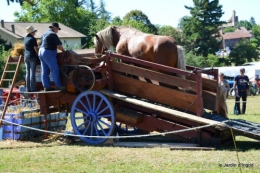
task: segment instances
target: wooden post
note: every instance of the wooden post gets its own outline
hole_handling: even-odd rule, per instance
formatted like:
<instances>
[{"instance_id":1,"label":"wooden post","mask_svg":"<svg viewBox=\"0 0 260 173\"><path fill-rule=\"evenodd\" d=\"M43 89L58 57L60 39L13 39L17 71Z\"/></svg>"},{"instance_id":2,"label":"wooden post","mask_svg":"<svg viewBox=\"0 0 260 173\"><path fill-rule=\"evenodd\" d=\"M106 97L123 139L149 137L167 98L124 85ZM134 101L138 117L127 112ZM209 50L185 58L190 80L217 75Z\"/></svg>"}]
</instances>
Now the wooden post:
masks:
<instances>
[{"instance_id":1,"label":"wooden post","mask_svg":"<svg viewBox=\"0 0 260 173\"><path fill-rule=\"evenodd\" d=\"M197 86L196 84L197 90L197 116L201 117L202 116L204 111L203 112L204 108L203 104L202 91L202 81L201 72L202 71L198 70L196 72L196 78Z\"/></svg>"},{"instance_id":2,"label":"wooden post","mask_svg":"<svg viewBox=\"0 0 260 173\"><path fill-rule=\"evenodd\" d=\"M112 72L110 60L110 55L109 54L111 53L107 52L106 51L106 55L105 59L108 75L108 80L109 80L108 84L109 90L111 90L112 92L113 88L112 73Z\"/></svg>"},{"instance_id":3,"label":"wooden post","mask_svg":"<svg viewBox=\"0 0 260 173\"><path fill-rule=\"evenodd\" d=\"M49 106L47 102L46 94L39 94L40 104L40 112L44 114L44 126L45 128L43 129L48 130L48 124L47 115L49 112ZM46 131L44 134L45 139L47 139L48 135L48 134Z\"/></svg>"}]
</instances>

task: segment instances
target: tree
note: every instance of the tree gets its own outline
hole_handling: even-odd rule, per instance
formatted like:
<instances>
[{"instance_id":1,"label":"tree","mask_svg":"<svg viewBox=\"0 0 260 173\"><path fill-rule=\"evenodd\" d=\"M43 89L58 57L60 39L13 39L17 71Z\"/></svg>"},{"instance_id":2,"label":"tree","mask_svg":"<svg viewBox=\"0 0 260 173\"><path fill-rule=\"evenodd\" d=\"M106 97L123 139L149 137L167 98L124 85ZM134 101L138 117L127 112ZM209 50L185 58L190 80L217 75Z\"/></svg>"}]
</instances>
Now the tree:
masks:
<instances>
[{"instance_id":1,"label":"tree","mask_svg":"<svg viewBox=\"0 0 260 173\"><path fill-rule=\"evenodd\" d=\"M254 41L256 44L256 46L259 51L260 49L260 26L258 25L254 25L252 28L252 32L254 39L257 39Z\"/></svg>"},{"instance_id":2,"label":"tree","mask_svg":"<svg viewBox=\"0 0 260 173\"><path fill-rule=\"evenodd\" d=\"M145 29L147 33L147 29L148 29L148 33L157 34L158 34L157 28L151 23L149 19L142 11L136 10L132 10L123 17L123 25L129 25L133 27L135 27L140 30L144 32Z\"/></svg>"},{"instance_id":3,"label":"tree","mask_svg":"<svg viewBox=\"0 0 260 173\"><path fill-rule=\"evenodd\" d=\"M111 24L117 26L121 26L123 21L121 19L119 16L117 16L113 18Z\"/></svg>"},{"instance_id":4,"label":"tree","mask_svg":"<svg viewBox=\"0 0 260 173\"><path fill-rule=\"evenodd\" d=\"M194 7L185 6L186 9L190 10L191 17L184 20L183 33L186 38L186 43L185 47L186 51L190 52L190 51L194 52L198 55L202 55L203 57L207 57L209 53L214 54L220 47L222 40L218 38L220 38L219 31L218 27L225 23L224 21L220 21L220 19L223 14L222 9L222 5L219 5L219 0L193 0Z\"/></svg>"},{"instance_id":5,"label":"tree","mask_svg":"<svg viewBox=\"0 0 260 173\"><path fill-rule=\"evenodd\" d=\"M12 46L10 42L8 45L7 40L2 39L0 34L0 48L3 49L5 50L3 51L7 51L12 48Z\"/></svg>"},{"instance_id":6,"label":"tree","mask_svg":"<svg viewBox=\"0 0 260 173\"><path fill-rule=\"evenodd\" d=\"M158 29L158 34L161 35L172 36L170 37L174 38L180 45L182 41L181 41L182 39L181 32L177 30L171 26L160 26L162 27L157 27Z\"/></svg>"},{"instance_id":7,"label":"tree","mask_svg":"<svg viewBox=\"0 0 260 173\"><path fill-rule=\"evenodd\" d=\"M94 24L96 21L97 17L95 13L92 13L83 7L83 1L67 0L66 1L60 0L41 0L37 5L33 6L32 6L26 2L24 2L22 8L22 12L20 13L16 12L15 15L17 19L16 21L33 22L59 22L76 30L86 35L88 38L92 36L90 32L92 28L91 28ZM91 45L87 44L87 48Z\"/></svg>"},{"instance_id":8,"label":"tree","mask_svg":"<svg viewBox=\"0 0 260 173\"><path fill-rule=\"evenodd\" d=\"M105 0L100 0L100 6L97 11L97 16L99 16L99 19L104 19L102 20L110 21L111 19L111 13L109 12L105 9L106 5L104 1Z\"/></svg>"},{"instance_id":9,"label":"tree","mask_svg":"<svg viewBox=\"0 0 260 173\"><path fill-rule=\"evenodd\" d=\"M252 26L256 25L256 23L254 17L251 17L250 20L250 22Z\"/></svg>"},{"instance_id":10,"label":"tree","mask_svg":"<svg viewBox=\"0 0 260 173\"><path fill-rule=\"evenodd\" d=\"M179 20L178 27L178 28L183 29L185 25L185 23L192 17L188 16L184 16Z\"/></svg>"},{"instance_id":11,"label":"tree","mask_svg":"<svg viewBox=\"0 0 260 173\"><path fill-rule=\"evenodd\" d=\"M248 30L251 30L252 28L252 23L246 20L242 20L238 22L240 23L237 24L237 28L240 27L244 27Z\"/></svg>"},{"instance_id":12,"label":"tree","mask_svg":"<svg viewBox=\"0 0 260 173\"><path fill-rule=\"evenodd\" d=\"M227 27L223 29L223 34L229 32L233 32L237 29L233 27Z\"/></svg>"},{"instance_id":13,"label":"tree","mask_svg":"<svg viewBox=\"0 0 260 173\"><path fill-rule=\"evenodd\" d=\"M32 6L36 5L40 0L7 0L7 4L10 5L10 2L20 3L21 7L25 1L26 2Z\"/></svg>"},{"instance_id":14,"label":"tree","mask_svg":"<svg viewBox=\"0 0 260 173\"><path fill-rule=\"evenodd\" d=\"M229 56L231 63L234 63L237 67L237 65L241 65L245 63L246 62L250 62L254 60L256 60L255 61L259 59L259 54L252 44L251 44L249 40L245 39L241 39L235 46L234 48L231 48L231 52L230 52Z\"/></svg>"}]
</instances>

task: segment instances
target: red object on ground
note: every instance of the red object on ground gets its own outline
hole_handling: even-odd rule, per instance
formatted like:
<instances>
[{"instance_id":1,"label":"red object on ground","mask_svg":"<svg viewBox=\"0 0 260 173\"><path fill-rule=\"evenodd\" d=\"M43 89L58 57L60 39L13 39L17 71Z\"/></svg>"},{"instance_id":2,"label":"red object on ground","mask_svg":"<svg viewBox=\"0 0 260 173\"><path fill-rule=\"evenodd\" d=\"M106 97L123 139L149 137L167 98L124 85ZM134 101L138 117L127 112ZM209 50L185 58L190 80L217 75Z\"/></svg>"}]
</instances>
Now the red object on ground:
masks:
<instances>
[{"instance_id":1,"label":"red object on ground","mask_svg":"<svg viewBox=\"0 0 260 173\"><path fill-rule=\"evenodd\" d=\"M10 98L9 103L11 103L13 105L17 105L20 100L19 101L20 97L19 89L15 88L13 88L11 97ZM2 100L5 102L8 96L8 94L10 91L10 89L4 89L3 92L2 96Z\"/></svg>"}]
</instances>

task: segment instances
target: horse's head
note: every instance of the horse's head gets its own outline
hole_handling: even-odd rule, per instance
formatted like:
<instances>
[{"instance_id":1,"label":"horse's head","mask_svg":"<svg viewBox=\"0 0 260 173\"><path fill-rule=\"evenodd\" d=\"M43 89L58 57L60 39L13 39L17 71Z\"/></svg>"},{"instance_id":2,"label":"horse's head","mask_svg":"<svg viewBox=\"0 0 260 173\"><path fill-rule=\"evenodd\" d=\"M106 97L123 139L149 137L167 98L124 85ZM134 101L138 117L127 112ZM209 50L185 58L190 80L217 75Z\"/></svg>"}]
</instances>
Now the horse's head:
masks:
<instances>
[{"instance_id":1,"label":"horse's head","mask_svg":"<svg viewBox=\"0 0 260 173\"><path fill-rule=\"evenodd\" d=\"M98 57L105 53L105 51L109 50L107 48L100 37L99 38L98 34L95 34L94 38L95 52L96 56L98 56Z\"/></svg>"},{"instance_id":2,"label":"horse's head","mask_svg":"<svg viewBox=\"0 0 260 173\"><path fill-rule=\"evenodd\" d=\"M100 31L96 34L95 35L94 39L95 51L96 54L104 54L106 50L111 50L116 47L117 44L119 40L119 37L116 28L117 27L111 26L108 27Z\"/></svg>"}]
</instances>

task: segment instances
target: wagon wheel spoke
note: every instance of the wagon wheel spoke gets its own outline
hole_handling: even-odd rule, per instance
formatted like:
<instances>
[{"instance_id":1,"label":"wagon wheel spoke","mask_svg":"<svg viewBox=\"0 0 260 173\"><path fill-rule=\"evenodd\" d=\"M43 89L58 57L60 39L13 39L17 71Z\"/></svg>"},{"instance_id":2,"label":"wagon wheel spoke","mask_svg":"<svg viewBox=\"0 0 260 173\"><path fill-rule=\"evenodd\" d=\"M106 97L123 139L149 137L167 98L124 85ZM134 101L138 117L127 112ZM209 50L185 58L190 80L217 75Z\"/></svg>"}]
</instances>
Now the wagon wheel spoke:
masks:
<instances>
[{"instance_id":1,"label":"wagon wheel spoke","mask_svg":"<svg viewBox=\"0 0 260 173\"><path fill-rule=\"evenodd\" d=\"M90 144L99 144L104 142L108 139L103 137L112 135L114 131L115 125L115 114L114 109L112 105L108 99L102 94L96 91L86 91L78 95L73 104L71 110L71 121L74 132L78 135L82 135L80 139Z\"/></svg>"}]
</instances>

